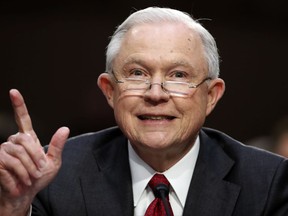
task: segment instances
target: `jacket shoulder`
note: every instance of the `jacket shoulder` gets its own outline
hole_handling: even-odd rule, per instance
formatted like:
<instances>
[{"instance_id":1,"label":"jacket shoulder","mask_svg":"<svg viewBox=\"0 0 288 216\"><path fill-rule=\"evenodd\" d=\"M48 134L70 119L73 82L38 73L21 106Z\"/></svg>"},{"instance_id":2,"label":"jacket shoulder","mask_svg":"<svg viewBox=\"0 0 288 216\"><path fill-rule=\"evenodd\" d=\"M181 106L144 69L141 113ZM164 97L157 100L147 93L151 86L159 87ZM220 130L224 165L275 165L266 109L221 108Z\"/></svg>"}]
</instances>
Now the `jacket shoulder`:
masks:
<instances>
[{"instance_id":1,"label":"jacket shoulder","mask_svg":"<svg viewBox=\"0 0 288 216\"><path fill-rule=\"evenodd\" d=\"M269 151L256 147L247 145L241 142L222 132L214 129L208 128L203 128L201 132L201 136L205 138L205 140L211 140L209 141L215 143L219 146L223 149L223 150L229 157L237 162L238 161L249 164L256 162L257 163L266 164L268 164L264 166L270 166L268 165L274 166L285 160L285 158L279 155L273 153Z\"/></svg>"},{"instance_id":2,"label":"jacket shoulder","mask_svg":"<svg viewBox=\"0 0 288 216\"><path fill-rule=\"evenodd\" d=\"M115 127L110 127L99 131L86 133L80 135L74 136L69 138L65 144L62 154L62 167L69 166L78 166L82 164L86 164L86 160L90 160L93 158L93 154L99 151L105 152L105 149L107 149L107 152L117 152L121 147L125 147L126 141L127 140L118 126L113 126ZM46 152L48 151L49 145L43 147ZM117 141L118 145L112 145Z\"/></svg>"}]
</instances>

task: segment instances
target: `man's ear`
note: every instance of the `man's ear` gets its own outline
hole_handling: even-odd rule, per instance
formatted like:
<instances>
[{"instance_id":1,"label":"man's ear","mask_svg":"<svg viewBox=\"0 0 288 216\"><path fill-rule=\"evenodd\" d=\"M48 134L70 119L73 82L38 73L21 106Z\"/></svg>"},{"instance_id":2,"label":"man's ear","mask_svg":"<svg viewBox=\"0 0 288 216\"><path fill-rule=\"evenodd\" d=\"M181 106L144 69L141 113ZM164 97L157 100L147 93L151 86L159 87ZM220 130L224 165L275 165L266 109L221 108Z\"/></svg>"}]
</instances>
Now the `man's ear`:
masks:
<instances>
[{"instance_id":1,"label":"man's ear","mask_svg":"<svg viewBox=\"0 0 288 216\"><path fill-rule=\"evenodd\" d=\"M215 107L217 103L221 98L223 95L225 91L225 83L222 79L218 78L211 80L209 84L208 95L207 107L206 112L207 117L212 111Z\"/></svg>"},{"instance_id":2,"label":"man's ear","mask_svg":"<svg viewBox=\"0 0 288 216\"><path fill-rule=\"evenodd\" d=\"M107 100L108 103L113 109L114 105L114 85L113 81L108 73L101 73L98 78L97 83L99 87L102 91Z\"/></svg>"}]
</instances>

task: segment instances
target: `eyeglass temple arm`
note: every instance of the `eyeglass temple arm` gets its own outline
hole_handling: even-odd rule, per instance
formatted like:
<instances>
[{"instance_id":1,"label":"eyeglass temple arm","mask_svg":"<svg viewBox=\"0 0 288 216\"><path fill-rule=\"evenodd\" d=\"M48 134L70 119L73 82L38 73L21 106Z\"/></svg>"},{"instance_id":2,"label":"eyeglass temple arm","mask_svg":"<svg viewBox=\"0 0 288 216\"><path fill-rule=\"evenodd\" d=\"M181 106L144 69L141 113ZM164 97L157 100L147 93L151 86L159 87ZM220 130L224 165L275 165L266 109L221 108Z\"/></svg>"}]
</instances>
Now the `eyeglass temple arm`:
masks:
<instances>
[{"instance_id":1,"label":"eyeglass temple arm","mask_svg":"<svg viewBox=\"0 0 288 216\"><path fill-rule=\"evenodd\" d=\"M208 80L209 80L213 79L210 77L208 77L206 78L199 83L197 84L192 84L192 82L190 86L189 84L189 88L197 88L198 87Z\"/></svg>"},{"instance_id":2,"label":"eyeglass temple arm","mask_svg":"<svg viewBox=\"0 0 288 216\"><path fill-rule=\"evenodd\" d=\"M113 70L110 72L106 72L109 74L113 76L115 82L118 83L124 83L124 81L118 80Z\"/></svg>"}]
</instances>

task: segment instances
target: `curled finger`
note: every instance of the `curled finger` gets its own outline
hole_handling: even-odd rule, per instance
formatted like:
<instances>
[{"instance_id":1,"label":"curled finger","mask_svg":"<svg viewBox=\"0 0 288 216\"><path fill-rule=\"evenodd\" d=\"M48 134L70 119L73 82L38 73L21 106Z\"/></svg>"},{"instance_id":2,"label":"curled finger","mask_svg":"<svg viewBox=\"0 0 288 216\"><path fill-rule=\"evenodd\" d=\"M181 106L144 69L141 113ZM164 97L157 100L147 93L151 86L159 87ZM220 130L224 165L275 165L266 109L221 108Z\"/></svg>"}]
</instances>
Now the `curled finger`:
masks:
<instances>
[{"instance_id":1,"label":"curled finger","mask_svg":"<svg viewBox=\"0 0 288 216\"><path fill-rule=\"evenodd\" d=\"M46 162L46 156L42 147L38 140L35 141L33 137L31 135L24 133L20 133L20 132L16 134L9 137L7 140L19 146L15 146L15 151L25 151L36 165L39 170L43 168L43 167ZM17 154L20 155L18 154L23 153L21 152Z\"/></svg>"},{"instance_id":2,"label":"curled finger","mask_svg":"<svg viewBox=\"0 0 288 216\"><path fill-rule=\"evenodd\" d=\"M6 178L8 174L12 176L17 176L17 179L24 184L28 186L29 186L33 183L31 183L31 179L28 171L23 164L19 159L7 153L7 149L6 146L9 146L9 143L4 143L1 145L0 160L0 172L3 173L1 174L6 173ZM2 178L1 180L5 177L0 177ZM5 183L8 184L8 182Z\"/></svg>"}]
</instances>

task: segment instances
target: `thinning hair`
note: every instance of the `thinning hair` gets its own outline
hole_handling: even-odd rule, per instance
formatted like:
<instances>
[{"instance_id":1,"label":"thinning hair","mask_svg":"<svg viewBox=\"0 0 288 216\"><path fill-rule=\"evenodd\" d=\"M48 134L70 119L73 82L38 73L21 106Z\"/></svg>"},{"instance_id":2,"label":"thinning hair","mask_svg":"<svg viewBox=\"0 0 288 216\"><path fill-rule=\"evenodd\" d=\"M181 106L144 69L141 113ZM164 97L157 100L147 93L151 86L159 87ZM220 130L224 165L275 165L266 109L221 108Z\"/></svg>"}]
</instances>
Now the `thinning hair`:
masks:
<instances>
[{"instance_id":1,"label":"thinning hair","mask_svg":"<svg viewBox=\"0 0 288 216\"><path fill-rule=\"evenodd\" d=\"M111 38L110 42L107 47L106 54L106 72L112 72L113 62L120 49L123 39L128 31L132 28L137 25L148 23L173 22L184 23L188 28L192 29L195 33L199 35L203 44L204 50L204 56L207 62L208 72L208 76L212 78L217 78L219 75L219 56L217 46L215 41L212 35L196 20L192 18L192 16L187 13L174 9L168 8L152 7L148 7L148 8L140 10L133 13L121 24L117 27L114 33Z\"/></svg>"}]
</instances>

